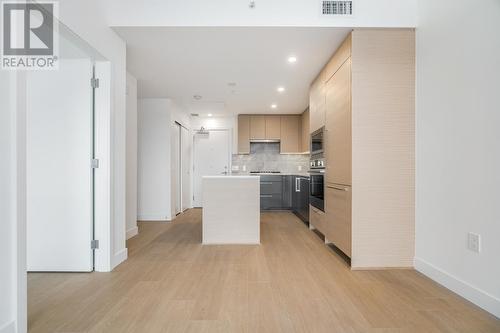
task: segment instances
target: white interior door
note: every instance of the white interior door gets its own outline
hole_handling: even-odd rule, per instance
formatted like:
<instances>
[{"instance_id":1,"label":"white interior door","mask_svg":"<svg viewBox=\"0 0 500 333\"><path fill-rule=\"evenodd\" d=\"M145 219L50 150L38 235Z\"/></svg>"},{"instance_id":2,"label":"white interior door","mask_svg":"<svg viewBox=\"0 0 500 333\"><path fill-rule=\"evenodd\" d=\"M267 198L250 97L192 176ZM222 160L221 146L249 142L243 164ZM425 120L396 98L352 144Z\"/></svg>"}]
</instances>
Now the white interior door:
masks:
<instances>
[{"instance_id":1,"label":"white interior door","mask_svg":"<svg viewBox=\"0 0 500 333\"><path fill-rule=\"evenodd\" d=\"M195 134L194 139L194 174L193 178L194 184L194 192L193 205L196 207L202 207L202 177L207 176L222 175L230 171L230 138L228 130L213 130L206 134Z\"/></svg>"},{"instance_id":2,"label":"white interior door","mask_svg":"<svg viewBox=\"0 0 500 333\"><path fill-rule=\"evenodd\" d=\"M92 63L90 59L61 59L58 71L38 71L29 73L27 83L27 263L28 271L80 271L84 272L93 270L93 253L90 242L93 238L93 191L91 162L93 141L92 90L90 83L92 75Z\"/></svg>"},{"instance_id":3,"label":"white interior door","mask_svg":"<svg viewBox=\"0 0 500 333\"><path fill-rule=\"evenodd\" d=\"M181 208L183 212L191 207L191 162L191 149L192 143L189 132L185 127L181 127L181 162L182 196L182 201Z\"/></svg>"}]
</instances>

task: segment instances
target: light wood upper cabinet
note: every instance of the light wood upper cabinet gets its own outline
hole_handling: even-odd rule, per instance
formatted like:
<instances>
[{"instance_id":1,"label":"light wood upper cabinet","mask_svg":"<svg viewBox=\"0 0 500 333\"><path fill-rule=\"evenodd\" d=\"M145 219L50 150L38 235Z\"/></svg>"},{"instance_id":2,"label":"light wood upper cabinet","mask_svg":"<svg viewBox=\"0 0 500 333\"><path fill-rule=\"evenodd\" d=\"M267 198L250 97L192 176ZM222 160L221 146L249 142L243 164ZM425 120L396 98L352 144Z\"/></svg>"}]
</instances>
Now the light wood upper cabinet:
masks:
<instances>
[{"instance_id":1,"label":"light wood upper cabinet","mask_svg":"<svg viewBox=\"0 0 500 333\"><path fill-rule=\"evenodd\" d=\"M309 106L310 116L310 134L325 125L325 91L324 76L322 72L312 84L310 90L310 102Z\"/></svg>"},{"instance_id":2,"label":"light wood upper cabinet","mask_svg":"<svg viewBox=\"0 0 500 333\"><path fill-rule=\"evenodd\" d=\"M351 202L352 198L351 191L351 187L335 184L327 184L325 187L325 210L327 222L325 227L326 229L325 234L326 238L334 244L348 256L351 257L352 251L352 234L351 211Z\"/></svg>"},{"instance_id":3,"label":"light wood upper cabinet","mask_svg":"<svg viewBox=\"0 0 500 333\"><path fill-rule=\"evenodd\" d=\"M265 116L265 139L270 140L280 140L281 136L281 117L279 116Z\"/></svg>"},{"instance_id":4,"label":"light wood upper cabinet","mask_svg":"<svg viewBox=\"0 0 500 333\"><path fill-rule=\"evenodd\" d=\"M310 152L310 112L308 108L301 116L301 133L300 148L300 152L306 153L305 152Z\"/></svg>"},{"instance_id":5,"label":"light wood upper cabinet","mask_svg":"<svg viewBox=\"0 0 500 333\"><path fill-rule=\"evenodd\" d=\"M253 139L255 141L264 140L280 140L281 149L281 153L288 154L299 154L309 151L309 114L308 110L300 115L238 115L238 154L250 154L250 143Z\"/></svg>"},{"instance_id":6,"label":"light wood upper cabinet","mask_svg":"<svg viewBox=\"0 0 500 333\"><path fill-rule=\"evenodd\" d=\"M253 140L261 140L266 139L266 116L262 115L254 115L250 116L250 139Z\"/></svg>"},{"instance_id":7,"label":"light wood upper cabinet","mask_svg":"<svg viewBox=\"0 0 500 333\"><path fill-rule=\"evenodd\" d=\"M326 66L324 70L324 80L327 81L337 72L345 61L351 56L352 44L352 38L350 33L349 35L344 41L336 52L332 57Z\"/></svg>"},{"instance_id":8,"label":"light wood upper cabinet","mask_svg":"<svg viewBox=\"0 0 500 333\"><path fill-rule=\"evenodd\" d=\"M249 154L250 152L250 116L246 115L239 115L238 118L238 154Z\"/></svg>"},{"instance_id":9,"label":"light wood upper cabinet","mask_svg":"<svg viewBox=\"0 0 500 333\"><path fill-rule=\"evenodd\" d=\"M330 79L326 84L326 111L325 134L325 153L326 165L325 179L326 183L331 183L347 185L353 184L351 178L352 168L351 157L352 153L351 116L351 61L349 58Z\"/></svg>"},{"instance_id":10,"label":"light wood upper cabinet","mask_svg":"<svg viewBox=\"0 0 500 333\"><path fill-rule=\"evenodd\" d=\"M301 124L300 126L301 119L301 115L289 115L285 116L281 116L281 153L300 153L300 132Z\"/></svg>"}]
</instances>

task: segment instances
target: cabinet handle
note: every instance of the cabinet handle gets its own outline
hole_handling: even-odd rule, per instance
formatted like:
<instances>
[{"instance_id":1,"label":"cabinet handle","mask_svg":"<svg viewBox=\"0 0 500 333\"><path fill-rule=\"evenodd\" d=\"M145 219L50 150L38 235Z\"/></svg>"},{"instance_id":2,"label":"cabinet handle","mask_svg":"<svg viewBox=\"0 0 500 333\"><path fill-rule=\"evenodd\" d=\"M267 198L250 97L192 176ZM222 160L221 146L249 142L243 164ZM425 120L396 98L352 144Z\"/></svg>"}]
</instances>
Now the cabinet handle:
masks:
<instances>
[{"instance_id":1,"label":"cabinet handle","mask_svg":"<svg viewBox=\"0 0 500 333\"><path fill-rule=\"evenodd\" d=\"M272 185L272 182L261 182L261 185Z\"/></svg>"},{"instance_id":2,"label":"cabinet handle","mask_svg":"<svg viewBox=\"0 0 500 333\"><path fill-rule=\"evenodd\" d=\"M295 178L295 190L296 192L300 192L300 178L296 177L298 178Z\"/></svg>"},{"instance_id":3,"label":"cabinet handle","mask_svg":"<svg viewBox=\"0 0 500 333\"><path fill-rule=\"evenodd\" d=\"M339 188L341 187L336 187L331 185L327 185L327 187L333 189L341 191L346 191L347 193L348 189L347 187Z\"/></svg>"},{"instance_id":4,"label":"cabinet handle","mask_svg":"<svg viewBox=\"0 0 500 333\"><path fill-rule=\"evenodd\" d=\"M271 198L274 196L270 195L260 195L261 198Z\"/></svg>"}]
</instances>

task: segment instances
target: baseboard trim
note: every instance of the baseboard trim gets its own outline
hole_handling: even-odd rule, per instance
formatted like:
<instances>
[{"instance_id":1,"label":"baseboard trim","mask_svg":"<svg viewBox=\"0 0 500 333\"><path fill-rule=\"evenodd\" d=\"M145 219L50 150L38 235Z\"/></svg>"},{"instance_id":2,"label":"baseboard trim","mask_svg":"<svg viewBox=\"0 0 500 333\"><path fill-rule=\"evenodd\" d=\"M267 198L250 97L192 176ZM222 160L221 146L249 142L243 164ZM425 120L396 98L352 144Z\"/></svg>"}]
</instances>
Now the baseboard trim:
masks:
<instances>
[{"instance_id":1,"label":"baseboard trim","mask_svg":"<svg viewBox=\"0 0 500 333\"><path fill-rule=\"evenodd\" d=\"M0 333L16 333L16 321L12 321L12 322L6 324L0 327Z\"/></svg>"},{"instance_id":2,"label":"baseboard trim","mask_svg":"<svg viewBox=\"0 0 500 333\"><path fill-rule=\"evenodd\" d=\"M115 253L113 257L111 270L112 270L118 266L120 264L126 260L127 260L128 254L128 250L129 249L125 248L119 251L120 252Z\"/></svg>"},{"instance_id":3,"label":"baseboard trim","mask_svg":"<svg viewBox=\"0 0 500 333\"><path fill-rule=\"evenodd\" d=\"M165 217L167 216L151 215L138 215L137 220L141 222L167 222L171 221L171 218Z\"/></svg>"},{"instance_id":4,"label":"baseboard trim","mask_svg":"<svg viewBox=\"0 0 500 333\"><path fill-rule=\"evenodd\" d=\"M126 238L127 240L137 235L138 233L138 227L136 226L132 228L131 228L126 231Z\"/></svg>"},{"instance_id":5,"label":"baseboard trim","mask_svg":"<svg viewBox=\"0 0 500 333\"><path fill-rule=\"evenodd\" d=\"M415 258L415 269L448 289L454 292L499 318L500 318L500 299L464 281L420 258Z\"/></svg>"}]
</instances>

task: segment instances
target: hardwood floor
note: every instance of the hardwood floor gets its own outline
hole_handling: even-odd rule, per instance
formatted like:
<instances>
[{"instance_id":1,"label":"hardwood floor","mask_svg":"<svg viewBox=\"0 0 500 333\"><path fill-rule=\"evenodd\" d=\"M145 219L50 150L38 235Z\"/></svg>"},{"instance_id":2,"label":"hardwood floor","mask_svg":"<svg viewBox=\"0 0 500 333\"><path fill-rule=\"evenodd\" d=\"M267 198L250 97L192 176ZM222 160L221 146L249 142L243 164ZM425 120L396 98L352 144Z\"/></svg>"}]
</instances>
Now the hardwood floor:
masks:
<instances>
[{"instance_id":1,"label":"hardwood floor","mask_svg":"<svg viewBox=\"0 0 500 333\"><path fill-rule=\"evenodd\" d=\"M139 223L139 235L128 241L129 259L110 273L75 274L37 273L28 275L29 310L29 332L291 332L500 332L500 321L489 314L416 272L411 270L371 271L350 271L344 262L313 233L293 215L287 212L262 213L262 244L258 246L201 246L201 210L193 209L180 216L172 223Z\"/></svg>"}]
</instances>

